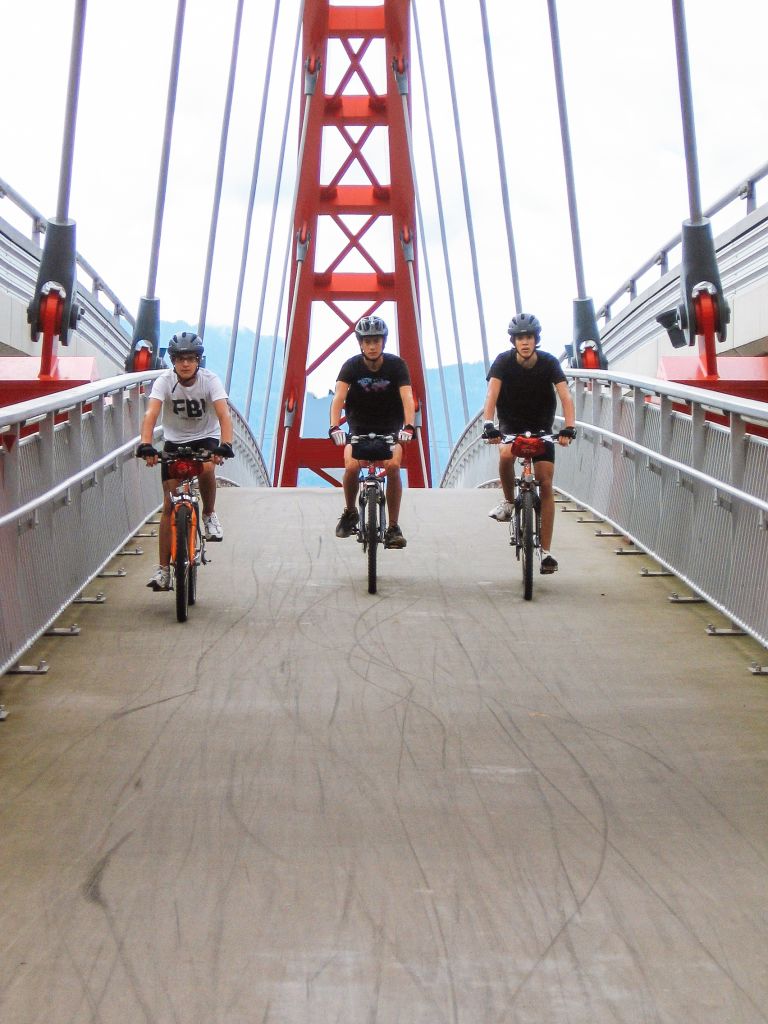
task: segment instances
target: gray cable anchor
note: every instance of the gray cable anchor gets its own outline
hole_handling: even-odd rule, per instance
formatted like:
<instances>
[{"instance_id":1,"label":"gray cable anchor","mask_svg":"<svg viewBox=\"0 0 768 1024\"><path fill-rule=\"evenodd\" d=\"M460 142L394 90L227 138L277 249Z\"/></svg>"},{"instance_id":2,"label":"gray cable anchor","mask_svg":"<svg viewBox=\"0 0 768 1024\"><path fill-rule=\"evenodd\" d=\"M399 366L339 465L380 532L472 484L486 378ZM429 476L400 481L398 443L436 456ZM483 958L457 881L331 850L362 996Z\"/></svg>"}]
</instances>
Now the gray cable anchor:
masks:
<instances>
[{"instance_id":1,"label":"gray cable anchor","mask_svg":"<svg viewBox=\"0 0 768 1024\"><path fill-rule=\"evenodd\" d=\"M696 345L697 334L702 334L696 315L696 299L705 291L712 296L715 309L715 331L719 342L725 342L727 335L727 325L730 321L730 308L725 298L719 274L710 221L702 213L691 81L684 10L682 0L673 0L673 9L680 99L687 174L690 219L683 222L680 283L681 301L679 305L659 314L656 319L666 331L674 348Z\"/></svg>"},{"instance_id":2,"label":"gray cable anchor","mask_svg":"<svg viewBox=\"0 0 768 1024\"><path fill-rule=\"evenodd\" d=\"M69 332L75 329L83 309L74 301L76 292L76 224L68 217L74 154L75 133L85 25L85 0L79 0L76 4L71 47L65 121L62 148L56 218L47 222L44 245L33 296L27 310L27 315L32 341L37 342L43 330L41 306L51 293L58 293L62 304L56 335L63 346L69 345ZM55 361L55 336L52 353L43 353L43 360L48 362L50 369L40 368L49 373Z\"/></svg>"}]
</instances>

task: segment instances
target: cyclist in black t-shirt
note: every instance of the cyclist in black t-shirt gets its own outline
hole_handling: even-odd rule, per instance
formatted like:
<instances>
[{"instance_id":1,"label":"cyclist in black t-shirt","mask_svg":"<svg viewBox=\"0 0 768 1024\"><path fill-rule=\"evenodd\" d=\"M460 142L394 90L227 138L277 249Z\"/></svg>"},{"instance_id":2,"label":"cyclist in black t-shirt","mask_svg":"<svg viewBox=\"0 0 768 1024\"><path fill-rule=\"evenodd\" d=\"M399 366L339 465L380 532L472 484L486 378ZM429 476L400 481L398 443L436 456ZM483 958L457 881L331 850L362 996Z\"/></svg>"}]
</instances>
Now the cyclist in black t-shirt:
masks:
<instances>
[{"instance_id":1,"label":"cyclist in black t-shirt","mask_svg":"<svg viewBox=\"0 0 768 1024\"><path fill-rule=\"evenodd\" d=\"M387 476L386 496L389 525L386 530L384 543L386 548L403 548L407 545L398 522L402 493L400 469L404 444L412 440L415 430L413 423L415 408L408 368L404 360L397 356L384 352L388 330L384 321L378 316L365 316L356 324L355 333L361 350L360 355L348 359L340 369L331 406L329 435L336 444L345 446L343 487L345 498L345 507L336 528L336 537L350 537L358 523L358 513L355 506L358 488L359 461L352 456L352 447L339 424L344 410L351 435L374 433L394 436L396 440L391 457L384 462Z\"/></svg>"},{"instance_id":2,"label":"cyclist in black t-shirt","mask_svg":"<svg viewBox=\"0 0 768 1024\"><path fill-rule=\"evenodd\" d=\"M552 354L539 350L541 327L537 317L522 312L511 319L508 330L514 349L499 355L489 369L487 394L483 411L484 427L482 437L498 445L503 434L552 431L559 396L566 426L558 438L559 445L568 446L574 436L575 411L573 401L560 363ZM557 572L558 564L550 552L554 523L555 507L553 485L555 446L549 441L545 455L534 458L534 472L540 486L541 506L541 573ZM500 450L499 475L505 499L488 514L499 522L508 522L513 515L514 473L514 459L510 445L501 445ZM498 412L499 430L495 427L493 417Z\"/></svg>"}]
</instances>

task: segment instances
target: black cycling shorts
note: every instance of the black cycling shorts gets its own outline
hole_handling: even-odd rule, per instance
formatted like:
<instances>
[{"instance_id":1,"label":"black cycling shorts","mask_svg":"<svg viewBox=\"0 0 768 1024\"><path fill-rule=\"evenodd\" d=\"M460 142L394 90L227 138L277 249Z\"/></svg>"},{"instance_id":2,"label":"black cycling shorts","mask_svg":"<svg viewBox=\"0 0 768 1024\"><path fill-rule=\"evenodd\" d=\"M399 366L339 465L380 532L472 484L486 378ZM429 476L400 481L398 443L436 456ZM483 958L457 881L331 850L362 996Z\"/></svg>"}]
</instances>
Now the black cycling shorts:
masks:
<instances>
[{"instance_id":1,"label":"black cycling shorts","mask_svg":"<svg viewBox=\"0 0 768 1024\"><path fill-rule=\"evenodd\" d=\"M367 437L363 437L360 441L352 445L352 455L355 459L372 462L377 461L389 461L392 457L392 449L388 443L380 438L371 439Z\"/></svg>"}]
</instances>

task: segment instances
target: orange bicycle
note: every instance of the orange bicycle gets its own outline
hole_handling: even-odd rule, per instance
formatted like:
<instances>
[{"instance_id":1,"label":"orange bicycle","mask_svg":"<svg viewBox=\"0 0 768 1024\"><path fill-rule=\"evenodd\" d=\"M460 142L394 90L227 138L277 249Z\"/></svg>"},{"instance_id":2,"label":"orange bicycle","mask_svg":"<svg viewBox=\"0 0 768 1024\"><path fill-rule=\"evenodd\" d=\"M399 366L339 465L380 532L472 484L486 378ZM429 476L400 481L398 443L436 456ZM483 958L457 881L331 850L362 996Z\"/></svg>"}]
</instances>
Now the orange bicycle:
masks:
<instances>
[{"instance_id":1,"label":"orange bicycle","mask_svg":"<svg viewBox=\"0 0 768 1024\"><path fill-rule=\"evenodd\" d=\"M211 459L211 452L184 446L171 453L160 453L160 460L168 465L169 478L180 481L175 490L169 495L172 506L171 513L171 547L170 562L176 601L176 613L178 622L187 622L189 605L195 605L197 598L197 569L208 562L205 550L205 540L201 525L201 502L198 484L198 475L200 466Z\"/></svg>"}]
</instances>

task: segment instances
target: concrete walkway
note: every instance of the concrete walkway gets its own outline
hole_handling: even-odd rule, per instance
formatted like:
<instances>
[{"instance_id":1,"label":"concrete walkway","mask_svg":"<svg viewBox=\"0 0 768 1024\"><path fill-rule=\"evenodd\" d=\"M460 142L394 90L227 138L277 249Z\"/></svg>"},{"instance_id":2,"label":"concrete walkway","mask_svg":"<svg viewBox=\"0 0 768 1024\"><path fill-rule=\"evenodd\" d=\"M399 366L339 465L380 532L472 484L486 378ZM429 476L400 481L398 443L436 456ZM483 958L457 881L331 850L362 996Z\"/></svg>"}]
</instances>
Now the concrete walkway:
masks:
<instances>
[{"instance_id":1,"label":"concrete walkway","mask_svg":"<svg viewBox=\"0 0 768 1024\"><path fill-rule=\"evenodd\" d=\"M47 676L0 679L0 700L10 712L0 729L0 1017L11 1024L512 1024L754 1024L768 1020L768 679L750 674L748 664L768 657L751 639L708 638L704 627L720 618L704 605L672 606L666 597L679 583L638 575L649 559L614 555L621 541L595 537L596 527L558 510L554 550L562 571L535 579L534 600L526 604L505 528L485 518L497 492L407 492L401 519L409 547L381 555L380 593L367 595L364 556L355 541L334 539L338 491L221 491L219 507L227 536L200 577L200 597L186 625L176 624L172 597L144 588L156 559L152 540L142 557L116 559L128 578L96 581L107 603L72 607L60 620L82 626L79 638L44 639L22 660L51 662Z\"/></svg>"}]
</instances>

